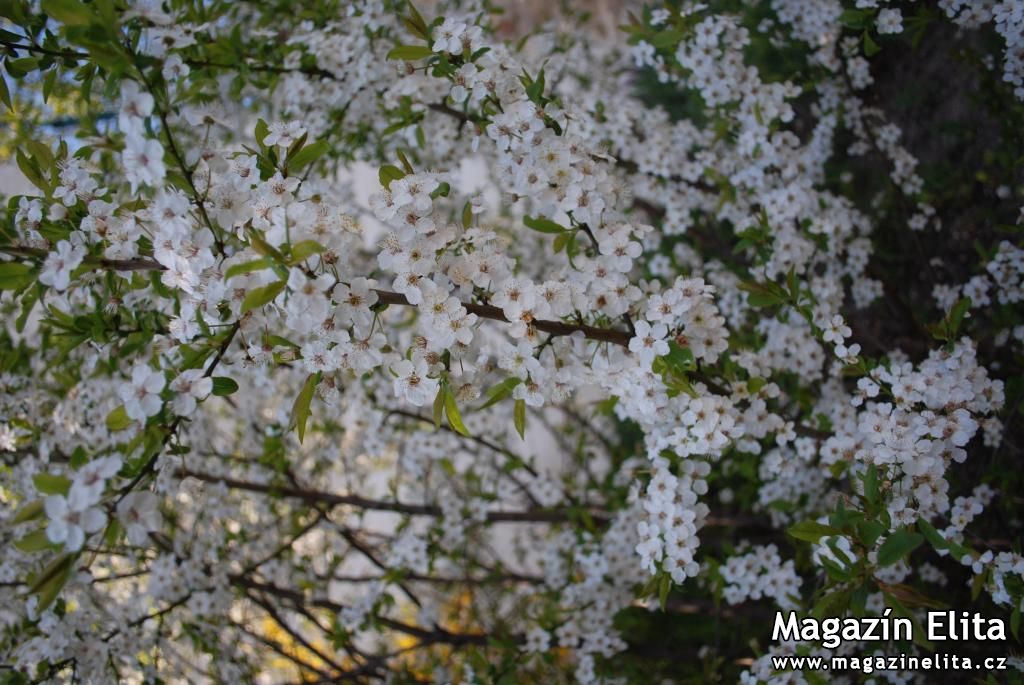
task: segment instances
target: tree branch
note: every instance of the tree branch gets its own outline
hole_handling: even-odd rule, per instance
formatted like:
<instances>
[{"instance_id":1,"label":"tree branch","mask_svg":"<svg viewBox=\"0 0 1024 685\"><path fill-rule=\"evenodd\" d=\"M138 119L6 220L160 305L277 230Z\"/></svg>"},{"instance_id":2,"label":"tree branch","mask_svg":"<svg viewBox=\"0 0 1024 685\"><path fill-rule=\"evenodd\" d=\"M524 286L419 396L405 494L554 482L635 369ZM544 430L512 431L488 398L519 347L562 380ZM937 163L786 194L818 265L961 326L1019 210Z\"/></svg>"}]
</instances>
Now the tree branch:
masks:
<instances>
[{"instance_id":1,"label":"tree branch","mask_svg":"<svg viewBox=\"0 0 1024 685\"><path fill-rule=\"evenodd\" d=\"M301 500L311 504L344 505L367 510L392 512L406 515L440 517L443 513L440 506L371 499L357 495L343 495L285 485L261 484L217 475L181 469L175 474L182 479L191 477L201 481L215 484L222 483L229 488ZM487 523L564 523L573 519L562 509L537 508L517 511L492 511L487 513ZM589 513L595 520L603 522L610 518L607 512L595 510Z\"/></svg>"}]
</instances>

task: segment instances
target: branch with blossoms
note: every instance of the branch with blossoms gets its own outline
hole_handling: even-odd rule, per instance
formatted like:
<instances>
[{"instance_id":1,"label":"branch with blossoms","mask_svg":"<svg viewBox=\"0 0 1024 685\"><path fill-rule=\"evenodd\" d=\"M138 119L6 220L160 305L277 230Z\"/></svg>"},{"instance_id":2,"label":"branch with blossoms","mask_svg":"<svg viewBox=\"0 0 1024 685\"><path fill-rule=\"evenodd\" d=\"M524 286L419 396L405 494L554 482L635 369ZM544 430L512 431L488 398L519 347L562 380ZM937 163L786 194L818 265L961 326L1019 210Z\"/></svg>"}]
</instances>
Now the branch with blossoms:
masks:
<instances>
[{"instance_id":1,"label":"branch with blossoms","mask_svg":"<svg viewBox=\"0 0 1024 685\"><path fill-rule=\"evenodd\" d=\"M941 174L913 157L923 135L899 129L901 113L881 85L929 60L901 59L901 37L912 32L932 56L952 26L991 21L1002 41L978 68L998 120L1017 121L1016 25L1007 11L887 7L815 6L780 0L764 7L660 3L622 16L614 36L590 36L571 2L563 19L509 42L491 2L435 3L427 17L411 2L316 3L290 13L271 3L14 2L1 6L0 142L27 183L0 211L0 543L4 548L0 661L17 681L531 682L772 681L774 655L823 655L828 646L807 638L750 652L775 611L858 618L885 611L916 622L942 598L1003 616L1015 637L1024 600L1024 563L1005 533L1018 517L1016 455L1024 263L1017 228L1015 140L987 128L975 147L1007 151ZM874 644L840 649L873 655Z\"/></svg>"}]
</instances>

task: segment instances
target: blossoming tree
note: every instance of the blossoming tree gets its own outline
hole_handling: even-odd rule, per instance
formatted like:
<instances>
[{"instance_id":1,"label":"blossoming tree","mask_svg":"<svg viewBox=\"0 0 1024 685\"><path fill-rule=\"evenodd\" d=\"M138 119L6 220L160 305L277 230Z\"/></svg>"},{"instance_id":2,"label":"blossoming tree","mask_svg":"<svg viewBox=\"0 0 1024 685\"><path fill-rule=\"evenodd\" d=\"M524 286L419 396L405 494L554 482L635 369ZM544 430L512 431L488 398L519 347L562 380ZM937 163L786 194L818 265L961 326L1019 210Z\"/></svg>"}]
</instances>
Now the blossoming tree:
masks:
<instances>
[{"instance_id":1,"label":"blossoming tree","mask_svg":"<svg viewBox=\"0 0 1024 685\"><path fill-rule=\"evenodd\" d=\"M886 609L917 621L924 609L950 605L1005 617L1016 639L1024 594L1024 560L1019 553L1020 433L1024 255L1016 222L1023 146L1016 126L979 168L920 168L876 88L885 68L937 32L967 43L996 117L1022 121L1024 6L1019 0L929 3L839 0L640 4L604 39L555 21L526 36L501 35L499 10L485 0L412 4L403 0L234 3L226 0L2 0L4 146L33 189L11 193L0 215L0 545L0 682L652 682L653 677L813 681L821 675L773 672L771 655L869 652L883 645L852 641L832 650L811 642L771 643L765 618L783 609L819 616L868 616ZM973 231L942 223L972 206Z\"/></svg>"}]
</instances>

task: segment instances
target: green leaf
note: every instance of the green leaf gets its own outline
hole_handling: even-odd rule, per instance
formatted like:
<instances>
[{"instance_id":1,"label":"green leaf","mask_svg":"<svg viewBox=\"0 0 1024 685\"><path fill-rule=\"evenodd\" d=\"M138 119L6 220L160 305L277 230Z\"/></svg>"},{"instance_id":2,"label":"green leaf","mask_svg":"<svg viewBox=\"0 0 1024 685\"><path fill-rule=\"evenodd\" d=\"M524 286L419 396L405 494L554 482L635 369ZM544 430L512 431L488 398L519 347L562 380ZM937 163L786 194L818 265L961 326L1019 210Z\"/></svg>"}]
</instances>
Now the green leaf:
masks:
<instances>
[{"instance_id":1,"label":"green leaf","mask_svg":"<svg viewBox=\"0 0 1024 685\"><path fill-rule=\"evenodd\" d=\"M15 156L17 165L19 169L33 185L42 190L48 194L50 191L50 185L45 179L37 163L23 154L21 150L17 150Z\"/></svg>"},{"instance_id":2,"label":"green leaf","mask_svg":"<svg viewBox=\"0 0 1024 685\"><path fill-rule=\"evenodd\" d=\"M977 600L984 588L988 578L988 574L987 570L983 570L983 572L978 574L973 577L971 585L971 600L973 601Z\"/></svg>"},{"instance_id":3,"label":"green leaf","mask_svg":"<svg viewBox=\"0 0 1024 685\"><path fill-rule=\"evenodd\" d=\"M243 314L251 310L264 306L273 300L278 294L284 290L286 284L285 281L276 281L268 285L256 288L248 292L243 300L241 312Z\"/></svg>"},{"instance_id":4,"label":"green leaf","mask_svg":"<svg viewBox=\"0 0 1024 685\"><path fill-rule=\"evenodd\" d=\"M836 528L822 524L810 519L792 525L786 532L792 537L799 540L815 543L823 536L828 536L841 535L842 531Z\"/></svg>"},{"instance_id":5,"label":"green leaf","mask_svg":"<svg viewBox=\"0 0 1024 685\"><path fill-rule=\"evenodd\" d=\"M958 300L951 309L948 316L948 331L949 339L953 339L958 333L964 319L972 303L970 298L965 297Z\"/></svg>"},{"instance_id":6,"label":"green leaf","mask_svg":"<svg viewBox=\"0 0 1024 685\"><path fill-rule=\"evenodd\" d=\"M867 14L864 10L848 9L843 11L839 18L840 23L850 28L859 29L863 27Z\"/></svg>"},{"instance_id":7,"label":"green leaf","mask_svg":"<svg viewBox=\"0 0 1024 685\"><path fill-rule=\"evenodd\" d=\"M567 231L556 236L553 243L553 251L557 254L567 247L574 234Z\"/></svg>"},{"instance_id":8,"label":"green leaf","mask_svg":"<svg viewBox=\"0 0 1024 685\"><path fill-rule=\"evenodd\" d=\"M255 139L260 146L264 145L263 141L269 133L269 128L267 122L261 118L259 118L255 126L254 133Z\"/></svg>"},{"instance_id":9,"label":"green leaf","mask_svg":"<svg viewBox=\"0 0 1024 685\"><path fill-rule=\"evenodd\" d=\"M19 550L26 553L33 553L58 548L59 546L50 541L46 534L45 530L38 530L14 542L14 546Z\"/></svg>"},{"instance_id":10,"label":"green leaf","mask_svg":"<svg viewBox=\"0 0 1024 685\"><path fill-rule=\"evenodd\" d=\"M47 495L67 495L71 485L71 480L63 476L59 476L47 473L40 473L33 476L33 482L38 492Z\"/></svg>"},{"instance_id":11,"label":"green leaf","mask_svg":"<svg viewBox=\"0 0 1024 685\"><path fill-rule=\"evenodd\" d=\"M880 499L880 487L877 466L871 463L863 477L864 496L870 508L873 509Z\"/></svg>"},{"instance_id":12,"label":"green leaf","mask_svg":"<svg viewBox=\"0 0 1024 685\"><path fill-rule=\"evenodd\" d=\"M439 429L440 428L444 410L445 387L443 385L439 387L433 403L433 418L435 429Z\"/></svg>"},{"instance_id":13,"label":"green leaf","mask_svg":"<svg viewBox=\"0 0 1024 685\"><path fill-rule=\"evenodd\" d=\"M37 165L44 175L56 169L56 161L49 145L38 141L30 140L24 143L24 147L32 159Z\"/></svg>"},{"instance_id":14,"label":"green leaf","mask_svg":"<svg viewBox=\"0 0 1024 685\"><path fill-rule=\"evenodd\" d=\"M414 174L414 168L406 155L400 147L394 151L402 164L402 168L406 174Z\"/></svg>"},{"instance_id":15,"label":"green leaf","mask_svg":"<svg viewBox=\"0 0 1024 685\"><path fill-rule=\"evenodd\" d=\"M43 81L42 96L44 104L48 101L56 84L58 75L58 69L50 69L46 74Z\"/></svg>"},{"instance_id":16,"label":"green leaf","mask_svg":"<svg viewBox=\"0 0 1024 685\"><path fill-rule=\"evenodd\" d=\"M22 298L22 302L21 311L15 322L15 328L19 333L23 331L29 316L45 291L45 286L37 282L35 287L28 291Z\"/></svg>"},{"instance_id":17,"label":"green leaf","mask_svg":"<svg viewBox=\"0 0 1024 685\"><path fill-rule=\"evenodd\" d=\"M525 83L526 85L525 90L528 98L533 102L540 104L545 88L545 75L543 67L539 72L537 78L533 80L526 79Z\"/></svg>"},{"instance_id":18,"label":"green leaf","mask_svg":"<svg viewBox=\"0 0 1024 685\"><path fill-rule=\"evenodd\" d=\"M13 111L14 109L13 104L4 74L0 74L0 98L9 111Z\"/></svg>"},{"instance_id":19,"label":"green leaf","mask_svg":"<svg viewBox=\"0 0 1024 685\"><path fill-rule=\"evenodd\" d=\"M682 347L674 340L670 340L668 344L669 348L669 353L660 357L670 371L680 375L684 374L688 371L694 370L696 366L694 355L690 349Z\"/></svg>"},{"instance_id":20,"label":"green leaf","mask_svg":"<svg viewBox=\"0 0 1024 685\"><path fill-rule=\"evenodd\" d=\"M225 273L225 281L235 276L251 273L267 269L272 267L277 263L270 257L263 257L247 262L234 264L227 269Z\"/></svg>"},{"instance_id":21,"label":"green leaf","mask_svg":"<svg viewBox=\"0 0 1024 685\"><path fill-rule=\"evenodd\" d=\"M216 396L227 396L236 392L239 387L236 381L229 377L217 376L212 378L213 385L212 390L212 394Z\"/></svg>"},{"instance_id":22,"label":"green leaf","mask_svg":"<svg viewBox=\"0 0 1024 685\"><path fill-rule=\"evenodd\" d=\"M677 30L663 30L653 35L649 42L652 46L658 49L666 49L673 48L679 44L687 36L684 32Z\"/></svg>"},{"instance_id":23,"label":"green leaf","mask_svg":"<svg viewBox=\"0 0 1024 685\"><path fill-rule=\"evenodd\" d=\"M29 588L31 592L38 595L37 612L42 612L54 601L70 576L76 555L63 554L49 563L31 582Z\"/></svg>"},{"instance_id":24,"label":"green leaf","mask_svg":"<svg viewBox=\"0 0 1024 685\"><path fill-rule=\"evenodd\" d=\"M92 11L92 6L79 0L41 0L41 10L50 17L67 25L87 25L92 22L95 17Z\"/></svg>"},{"instance_id":25,"label":"green leaf","mask_svg":"<svg viewBox=\"0 0 1024 685\"><path fill-rule=\"evenodd\" d=\"M307 421L310 414L310 407L315 389L320 379L320 373L309 375L303 387L295 400L292 411L292 421L296 427L299 440L301 444L304 439L305 430Z\"/></svg>"},{"instance_id":26,"label":"green leaf","mask_svg":"<svg viewBox=\"0 0 1024 685\"><path fill-rule=\"evenodd\" d=\"M425 40L429 38L426 32L425 25L422 29L408 17L401 17L402 22L406 29L416 37Z\"/></svg>"},{"instance_id":27,"label":"green leaf","mask_svg":"<svg viewBox=\"0 0 1024 685\"><path fill-rule=\"evenodd\" d=\"M514 406L514 425L521 439L525 439L526 411L526 404L524 399L516 399Z\"/></svg>"},{"instance_id":28,"label":"green leaf","mask_svg":"<svg viewBox=\"0 0 1024 685\"><path fill-rule=\"evenodd\" d=\"M42 499L37 499L22 507L15 515L11 522L12 525L15 525L39 518L44 515L44 507Z\"/></svg>"},{"instance_id":29,"label":"green leaf","mask_svg":"<svg viewBox=\"0 0 1024 685\"><path fill-rule=\"evenodd\" d=\"M324 246L313 240L305 240L293 244L291 250L291 258L288 263L291 265L298 264L314 254L319 254L325 251Z\"/></svg>"},{"instance_id":30,"label":"green leaf","mask_svg":"<svg viewBox=\"0 0 1024 685\"><path fill-rule=\"evenodd\" d=\"M286 260L279 250L272 246L263 239L260 234L253 230L250 230L247 235L249 236L251 246L261 255L272 258L276 262L280 264L284 264Z\"/></svg>"},{"instance_id":31,"label":"green leaf","mask_svg":"<svg viewBox=\"0 0 1024 685\"><path fill-rule=\"evenodd\" d=\"M31 265L18 262L2 262L0 265L0 290L19 290L32 282L34 275L34 270Z\"/></svg>"},{"instance_id":32,"label":"green leaf","mask_svg":"<svg viewBox=\"0 0 1024 685\"><path fill-rule=\"evenodd\" d=\"M920 534L903 529L891 533L882 544L878 551L877 562L879 566L883 567L895 564L924 542L924 537Z\"/></svg>"},{"instance_id":33,"label":"green leaf","mask_svg":"<svg viewBox=\"0 0 1024 685\"><path fill-rule=\"evenodd\" d=\"M413 61L423 59L431 56L434 54L429 46L416 46L400 45L391 49L386 56L386 60L398 60Z\"/></svg>"},{"instance_id":34,"label":"green leaf","mask_svg":"<svg viewBox=\"0 0 1024 685\"><path fill-rule=\"evenodd\" d=\"M106 419L106 426L109 431L116 432L126 429L133 424L132 419L128 417L124 405L120 405L109 413Z\"/></svg>"},{"instance_id":35,"label":"green leaf","mask_svg":"<svg viewBox=\"0 0 1024 685\"><path fill-rule=\"evenodd\" d=\"M411 23L426 37L428 33L428 27L424 19L421 14L414 5L411 0L407 3L410 14L409 21Z\"/></svg>"},{"instance_id":36,"label":"green leaf","mask_svg":"<svg viewBox=\"0 0 1024 685\"><path fill-rule=\"evenodd\" d=\"M871 57L878 53L881 49L879 45L875 42L867 31L864 31L863 38L864 52L867 57Z\"/></svg>"},{"instance_id":37,"label":"green leaf","mask_svg":"<svg viewBox=\"0 0 1024 685\"><path fill-rule=\"evenodd\" d=\"M559 234L567 232L568 229L550 220L541 217L535 218L527 216L523 218L523 222L527 227L539 232L549 234Z\"/></svg>"},{"instance_id":38,"label":"green leaf","mask_svg":"<svg viewBox=\"0 0 1024 685\"><path fill-rule=\"evenodd\" d=\"M292 172L298 171L318 159L330 150L330 146L328 142L324 140L320 140L304 147L288 160L287 165L289 171Z\"/></svg>"},{"instance_id":39,"label":"green leaf","mask_svg":"<svg viewBox=\"0 0 1024 685\"><path fill-rule=\"evenodd\" d=\"M671 576L666 573L661 576L659 583L659 604L662 611L664 611L667 605L667 601L671 588Z\"/></svg>"},{"instance_id":40,"label":"green leaf","mask_svg":"<svg viewBox=\"0 0 1024 685\"><path fill-rule=\"evenodd\" d=\"M920 531L936 551L941 551L949 549L949 543L939 533L932 524L922 517L917 520L917 526Z\"/></svg>"},{"instance_id":41,"label":"green leaf","mask_svg":"<svg viewBox=\"0 0 1024 685\"><path fill-rule=\"evenodd\" d=\"M885 533L885 526L881 523L877 521L862 521L856 526L862 543L866 548L873 548L878 539Z\"/></svg>"},{"instance_id":42,"label":"green leaf","mask_svg":"<svg viewBox=\"0 0 1024 685\"><path fill-rule=\"evenodd\" d=\"M468 437L470 434L466 428L461 417L454 394L446 383L444 386L444 409L450 426L459 434Z\"/></svg>"},{"instance_id":43,"label":"green leaf","mask_svg":"<svg viewBox=\"0 0 1024 685\"><path fill-rule=\"evenodd\" d=\"M432 199L436 199L439 197L448 197L451 189L450 184L446 182L441 182L436 189L429 194Z\"/></svg>"},{"instance_id":44,"label":"green leaf","mask_svg":"<svg viewBox=\"0 0 1024 685\"><path fill-rule=\"evenodd\" d=\"M757 308L774 306L786 303L787 295L780 287L773 283L761 283L750 281L739 284L739 288L748 293L748 301L751 306Z\"/></svg>"},{"instance_id":45,"label":"green leaf","mask_svg":"<svg viewBox=\"0 0 1024 685\"><path fill-rule=\"evenodd\" d=\"M486 401L480 406L478 410L483 410L511 396L514 388L523 381L517 377L509 377L489 389L486 395Z\"/></svg>"},{"instance_id":46,"label":"green leaf","mask_svg":"<svg viewBox=\"0 0 1024 685\"><path fill-rule=\"evenodd\" d=\"M841 616L849 603L852 594L852 590L841 587L822 596L814 606L811 611L812 616L819 619L828 616Z\"/></svg>"},{"instance_id":47,"label":"green leaf","mask_svg":"<svg viewBox=\"0 0 1024 685\"><path fill-rule=\"evenodd\" d=\"M402 179L406 174L403 170L393 165L387 164L380 167L379 174L378 176L380 184L386 189L390 190L390 185L392 181Z\"/></svg>"},{"instance_id":48,"label":"green leaf","mask_svg":"<svg viewBox=\"0 0 1024 685\"><path fill-rule=\"evenodd\" d=\"M39 68L39 58L35 57L23 57L15 59L7 59L4 63L8 74L16 79L20 79L25 77L32 72Z\"/></svg>"}]
</instances>

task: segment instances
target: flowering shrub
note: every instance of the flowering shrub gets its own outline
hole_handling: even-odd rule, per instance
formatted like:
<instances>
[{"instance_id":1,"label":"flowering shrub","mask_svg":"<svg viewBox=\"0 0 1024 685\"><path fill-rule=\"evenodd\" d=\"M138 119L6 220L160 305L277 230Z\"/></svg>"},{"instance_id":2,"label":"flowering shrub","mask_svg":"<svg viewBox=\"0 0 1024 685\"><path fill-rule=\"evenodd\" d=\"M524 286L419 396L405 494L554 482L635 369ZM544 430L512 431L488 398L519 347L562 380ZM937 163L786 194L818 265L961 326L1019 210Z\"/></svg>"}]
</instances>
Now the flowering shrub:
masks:
<instances>
[{"instance_id":1,"label":"flowering shrub","mask_svg":"<svg viewBox=\"0 0 1024 685\"><path fill-rule=\"evenodd\" d=\"M607 39L556 22L511 41L490 2L259 2L3 0L3 143L33 190L9 194L0 227L0 459L0 682L653 682L658 679L824 682L818 673L774 673L770 655L886 652L874 642L772 644L767 618L784 609L822 617L893 613L919 622L922 610L943 606L1004 617L1016 641L1024 595L1024 558L1019 554L1020 488L1024 252L1017 223L1024 86L1024 2L793 0L639 5ZM903 130L884 92L921 86L893 71L930 60L977 83L977 98L954 94L982 126L960 129L936 157L938 126ZM873 677L904 683L912 674L889 670ZM986 151L950 158L956 144Z\"/></svg>"}]
</instances>

